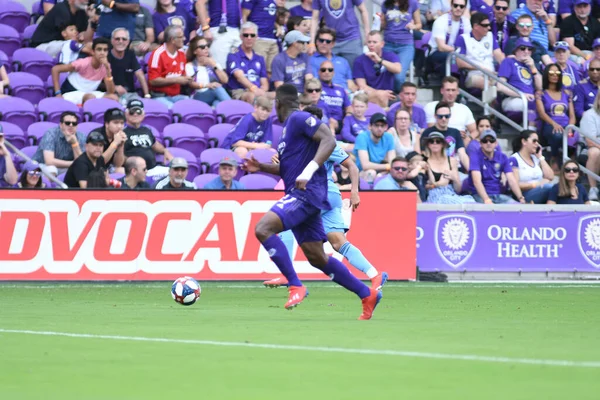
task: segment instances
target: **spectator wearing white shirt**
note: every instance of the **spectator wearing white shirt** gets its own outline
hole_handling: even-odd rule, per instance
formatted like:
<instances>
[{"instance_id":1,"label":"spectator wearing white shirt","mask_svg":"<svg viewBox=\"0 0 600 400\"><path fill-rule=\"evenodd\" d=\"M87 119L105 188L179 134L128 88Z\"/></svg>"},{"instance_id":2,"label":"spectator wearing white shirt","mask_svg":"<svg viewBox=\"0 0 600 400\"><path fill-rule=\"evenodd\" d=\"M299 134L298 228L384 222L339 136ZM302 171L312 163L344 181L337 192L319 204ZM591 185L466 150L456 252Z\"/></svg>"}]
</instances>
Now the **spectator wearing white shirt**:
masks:
<instances>
[{"instance_id":1,"label":"spectator wearing white shirt","mask_svg":"<svg viewBox=\"0 0 600 400\"><path fill-rule=\"evenodd\" d=\"M600 141L600 96L596 96L593 106L588 110L584 112L580 124L581 133L590 135ZM586 168L595 173L600 175L600 145L585 137L585 141L588 147L588 157L586 165ZM588 175L588 179L590 187L589 192L589 199L592 200L597 201L599 197L599 192L596 181L592 176Z\"/></svg>"}]
</instances>

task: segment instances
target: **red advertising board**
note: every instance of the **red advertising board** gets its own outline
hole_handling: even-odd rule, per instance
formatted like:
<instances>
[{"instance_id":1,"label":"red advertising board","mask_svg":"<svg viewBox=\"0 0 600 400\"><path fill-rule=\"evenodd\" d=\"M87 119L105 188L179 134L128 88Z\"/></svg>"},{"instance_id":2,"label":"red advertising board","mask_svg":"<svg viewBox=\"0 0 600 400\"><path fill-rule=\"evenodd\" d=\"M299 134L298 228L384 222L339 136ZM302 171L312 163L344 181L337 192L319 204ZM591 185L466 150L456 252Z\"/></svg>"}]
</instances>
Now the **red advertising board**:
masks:
<instances>
[{"instance_id":1,"label":"red advertising board","mask_svg":"<svg viewBox=\"0 0 600 400\"><path fill-rule=\"evenodd\" d=\"M189 192L131 191L2 190L0 196L0 280L169 280L184 275L190 275L200 280L261 280L276 276L278 270L254 236L254 227L263 214L282 196L281 192L227 191L217 192L193 191ZM344 211L345 217L351 228L347 236L380 271L387 271L391 279L416 279L416 194L407 192L362 192L361 204L356 212ZM310 266L296 244L293 257L295 267L302 279L324 279L324 274ZM326 252L333 253L330 245L326 243Z\"/></svg>"}]
</instances>

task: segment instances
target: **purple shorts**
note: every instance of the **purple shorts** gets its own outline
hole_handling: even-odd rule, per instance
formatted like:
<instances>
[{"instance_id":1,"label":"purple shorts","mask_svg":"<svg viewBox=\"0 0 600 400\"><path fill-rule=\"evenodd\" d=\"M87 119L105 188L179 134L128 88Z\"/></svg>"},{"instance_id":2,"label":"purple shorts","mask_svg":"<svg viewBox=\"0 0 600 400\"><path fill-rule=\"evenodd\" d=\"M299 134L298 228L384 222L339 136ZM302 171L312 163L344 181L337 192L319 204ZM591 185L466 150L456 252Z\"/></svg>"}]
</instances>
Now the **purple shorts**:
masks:
<instances>
[{"instance_id":1,"label":"purple shorts","mask_svg":"<svg viewBox=\"0 0 600 400\"><path fill-rule=\"evenodd\" d=\"M270 210L279 216L285 230L291 230L299 244L307 242L325 242L327 239L323 226L321 215L321 210L317 207L309 203L288 194L278 201Z\"/></svg>"}]
</instances>

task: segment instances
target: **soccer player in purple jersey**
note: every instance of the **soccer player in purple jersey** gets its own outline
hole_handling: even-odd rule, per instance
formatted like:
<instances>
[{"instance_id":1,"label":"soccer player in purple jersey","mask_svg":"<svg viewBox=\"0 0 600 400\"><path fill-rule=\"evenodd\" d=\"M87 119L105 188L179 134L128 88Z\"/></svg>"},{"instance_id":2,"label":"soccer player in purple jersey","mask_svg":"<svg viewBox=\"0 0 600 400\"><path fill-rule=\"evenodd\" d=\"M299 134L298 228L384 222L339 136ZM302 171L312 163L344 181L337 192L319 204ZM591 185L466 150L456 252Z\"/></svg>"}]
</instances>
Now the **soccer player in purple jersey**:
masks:
<instances>
[{"instance_id":1,"label":"soccer player in purple jersey","mask_svg":"<svg viewBox=\"0 0 600 400\"><path fill-rule=\"evenodd\" d=\"M331 207L327 199L327 171L323 165L335 148L335 139L328 127L317 120L312 114L298 110L298 91L292 84L282 84L276 91L276 110L279 120L285 124L283 134L278 147L280 164L263 164L252 158L245 161L244 168L250 172L262 171L282 176L287 193L263 217L256 226L255 231L256 236L289 283L289 298L284 308L290 309L301 303L309 293L296 274L289 253L277 233L290 229L311 265L320 270L341 286L358 295L362 299L363 312L358 319L365 320L371 319L374 310L382 297L382 293L368 287L354 276L350 272L340 261L326 255L322 244L327 240L321 216L321 210L330 210Z\"/></svg>"}]
</instances>

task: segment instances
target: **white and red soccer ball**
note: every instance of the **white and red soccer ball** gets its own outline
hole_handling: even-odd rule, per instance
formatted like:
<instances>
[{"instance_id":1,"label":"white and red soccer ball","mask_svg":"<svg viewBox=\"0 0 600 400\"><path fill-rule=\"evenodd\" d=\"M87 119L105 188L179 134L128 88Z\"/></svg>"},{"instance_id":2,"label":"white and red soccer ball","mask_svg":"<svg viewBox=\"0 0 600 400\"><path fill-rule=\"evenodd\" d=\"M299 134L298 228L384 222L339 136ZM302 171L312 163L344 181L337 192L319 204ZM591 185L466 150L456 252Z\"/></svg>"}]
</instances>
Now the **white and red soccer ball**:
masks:
<instances>
[{"instance_id":1,"label":"white and red soccer ball","mask_svg":"<svg viewBox=\"0 0 600 400\"><path fill-rule=\"evenodd\" d=\"M181 277L175 280L172 286L171 292L172 298L178 303L187 306L194 304L200 296L201 292L201 288L198 282L193 278L185 276L187 277Z\"/></svg>"}]
</instances>

